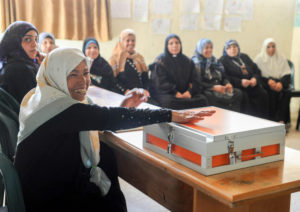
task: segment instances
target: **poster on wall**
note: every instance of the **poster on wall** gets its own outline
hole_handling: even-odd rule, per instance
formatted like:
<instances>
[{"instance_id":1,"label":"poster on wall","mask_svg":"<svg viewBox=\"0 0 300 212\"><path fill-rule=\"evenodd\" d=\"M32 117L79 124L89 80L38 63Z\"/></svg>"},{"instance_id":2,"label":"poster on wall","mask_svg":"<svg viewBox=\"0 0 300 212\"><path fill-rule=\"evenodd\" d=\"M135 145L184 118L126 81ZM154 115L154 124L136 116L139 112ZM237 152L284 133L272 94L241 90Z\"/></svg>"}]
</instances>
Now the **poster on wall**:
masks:
<instances>
[{"instance_id":1,"label":"poster on wall","mask_svg":"<svg viewBox=\"0 0 300 212\"><path fill-rule=\"evenodd\" d=\"M300 0L297 0L296 3L296 13L294 23L294 27L300 27Z\"/></svg>"},{"instance_id":2,"label":"poster on wall","mask_svg":"<svg viewBox=\"0 0 300 212\"><path fill-rule=\"evenodd\" d=\"M172 14L173 10L173 0L152 0L152 13L155 14Z\"/></svg>"},{"instance_id":3,"label":"poster on wall","mask_svg":"<svg viewBox=\"0 0 300 212\"><path fill-rule=\"evenodd\" d=\"M252 20L253 18L253 0L227 0L225 7L225 13L231 15L238 15L242 16L242 19L245 20Z\"/></svg>"},{"instance_id":4,"label":"poster on wall","mask_svg":"<svg viewBox=\"0 0 300 212\"><path fill-rule=\"evenodd\" d=\"M197 14L185 14L187 15L182 15L180 21L180 29L183 30L196 30L198 29L198 25L199 15Z\"/></svg>"},{"instance_id":5,"label":"poster on wall","mask_svg":"<svg viewBox=\"0 0 300 212\"><path fill-rule=\"evenodd\" d=\"M133 11L133 19L134 21L143 22L148 22L148 0L134 0Z\"/></svg>"},{"instance_id":6,"label":"poster on wall","mask_svg":"<svg viewBox=\"0 0 300 212\"><path fill-rule=\"evenodd\" d=\"M224 23L224 30L228 32L239 32L243 31L241 29L241 25L242 17L238 16L229 16L225 18Z\"/></svg>"},{"instance_id":7,"label":"poster on wall","mask_svg":"<svg viewBox=\"0 0 300 212\"><path fill-rule=\"evenodd\" d=\"M131 15L130 10L130 0L111 0L111 17L114 18L130 18Z\"/></svg>"},{"instance_id":8,"label":"poster on wall","mask_svg":"<svg viewBox=\"0 0 300 212\"><path fill-rule=\"evenodd\" d=\"M220 30L221 24L222 15L208 15L210 14L206 15L205 13L203 21L202 28L206 30Z\"/></svg>"},{"instance_id":9,"label":"poster on wall","mask_svg":"<svg viewBox=\"0 0 300 212\"><path fill-rule=\"evenodd\" d=\"M158 19L153 19L151 23L152 32L155 34L163 35L171 33L170 32L170 19L162 19L156 18Z\"/></svg>"},{"instance_id":10,"label":"poster on wall","mask_svg":"<svg viewBox=\"0 0 300 212\"><path fill-rule=\"evenodd\" d=\"M222 14L223 12L223 6L224 0L205 0L204 5L204 13L208 15L211 14L209 15L216 14Z\"/></svg>"},{"instance_id":11,"label":"poster on wall","mask_svg":"<svg viewBox=\"0 0 300 212\"><path fill-rule=\"evenodd\" d=\"M189 14L190 13L200 13L200 0L182 0L182 4L181 6L182 10L181 12L185 14L185 13Z\"/></svg>"}]
</instances>

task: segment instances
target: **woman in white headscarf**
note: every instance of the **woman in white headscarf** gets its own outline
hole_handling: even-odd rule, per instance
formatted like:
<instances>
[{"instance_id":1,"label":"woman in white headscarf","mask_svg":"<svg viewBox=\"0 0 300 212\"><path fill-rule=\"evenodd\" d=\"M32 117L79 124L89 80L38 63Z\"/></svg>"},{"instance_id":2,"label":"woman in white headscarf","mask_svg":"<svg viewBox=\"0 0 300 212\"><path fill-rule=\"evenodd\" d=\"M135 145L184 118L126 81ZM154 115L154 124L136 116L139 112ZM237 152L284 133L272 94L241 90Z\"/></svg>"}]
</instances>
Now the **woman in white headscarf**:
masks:
<instances>
[{"instance_id":1,"label":"woman in white headscarf","mask_svg":"<svg viewBox=\"0 0 300 212\"><path fill-rule=\"evenodd\" d=\"M263 84L269 95L269 118L275 121L279 121L283 123L287 123L289 118L290 93L288 89L290 85L291 76L291 72L286 58L278 52L274 38L269 38L264 41L262 49L260 53L256 57L254 61L260 69L262 73L262 78Z\"/></svg>"},{"instance_id":2,"label":"woman in white headscarf","mask_svg":"<svg viewBox=\"0 0 300 212\"><path fill-rule=\"evenodd\" d=\"M29 92L24 98L21 104L20 117L20 127L15 164L20 177L27 212L64 211L126 211L126 204L118 182L116 169L110 149L101 142L101 148L96 130L113 130L129 128L155 123L172 121L179 122L185 122L195 119L199 119L206 115L210 115L214 112L193 113L189 112L179 112L168 110L140 110L133 108L109 108L92 105L85 95L90 83L89 71L85 57L80 50L71 48L57 48L48 54L41 65L37 75L37 87ZM145 96L141 93L134 93L123 101L122 106L133 107L144 101Z\"/></svg>"}]
</instances>

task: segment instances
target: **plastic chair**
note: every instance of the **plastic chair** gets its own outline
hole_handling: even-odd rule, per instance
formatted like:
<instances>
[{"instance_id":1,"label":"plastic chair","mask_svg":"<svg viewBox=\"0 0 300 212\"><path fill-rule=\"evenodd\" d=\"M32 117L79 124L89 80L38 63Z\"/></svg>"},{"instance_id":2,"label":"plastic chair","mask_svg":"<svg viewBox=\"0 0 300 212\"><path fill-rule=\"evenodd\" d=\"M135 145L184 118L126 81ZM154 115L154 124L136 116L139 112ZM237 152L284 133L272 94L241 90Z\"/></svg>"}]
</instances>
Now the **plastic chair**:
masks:
<instances>
[{"instance_id":1,"label":"plastic chair","mask_svg":"<svg viewBox=\"0 0 300 212\"><path fill-rule=\"evenodd\" d=\"M19 113L20 107L20 105L14 97L12 96L2 88L0 86L0 102L2 102L15 112L18 116Z\"/></svg>"},{"instance_id":2,"label":"plastic chair","mask_svg":"<svg viewBox=\"0 0 300 212\"><path fill-rule=\"evenodd\" d=\"M13 120L17 123L19 123L19 121L18 114L16 113L10 108L2 102L0 100L0 112L4 114Z\"/></svg>"},{"instance_id":3,"label":"plastic chair","mask_svg":"<svg viewBox=\"0 0 300 212\"><path fill-rule=\"evenodd\" d=\"M1 193L5 194L4 195L3 201L3 205L0 209L0 210L4 211L13 212L25 212L25 206L19 177L11 161L2 153L0 153L0 170L4 186L4 187L1 188Z\"/></svg>"},{"instance_id":4,"label":"plastic chair","mask_svg":"<svg viewBox=\"0 0 300 212\"><path fill-rule=\"evenodd\" d=\"M17 137L18 130L15 128L14 123L10 122L10 120L7 120L7 117L4 117L3 114L0 113L0 144L1 152L2 152L12 161L14 160L15 150L16 149ZM11 128L8 126L13 125Z\"/></svg>"},{"instance_id":5,"label":"plastic chair","mask_svg":"<svg viewBox=\"0 0 300 212\"><path fill-rule=\"evenodd\" d=\"M288 63L290 67L291 71L291 98L294 97L300 97L300 90L295 90L294 79L295 71L293 63L289 60L288 59ZM296 130L300 129L299 128L300 122L300 108L299 108L297 120L296 126Z\"/></svg>"}]
</instances>

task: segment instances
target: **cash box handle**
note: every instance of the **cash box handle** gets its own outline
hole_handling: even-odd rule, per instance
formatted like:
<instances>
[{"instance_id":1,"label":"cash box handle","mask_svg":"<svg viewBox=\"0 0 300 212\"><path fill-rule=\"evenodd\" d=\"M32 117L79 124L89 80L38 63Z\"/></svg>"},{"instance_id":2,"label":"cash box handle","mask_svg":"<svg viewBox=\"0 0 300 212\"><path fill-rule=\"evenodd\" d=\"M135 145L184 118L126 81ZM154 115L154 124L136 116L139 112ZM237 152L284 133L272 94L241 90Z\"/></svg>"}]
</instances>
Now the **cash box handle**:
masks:
<instances>
[{"instance_id":1,"label":"cash box handle","mask_svg":"<svg viewBox=\"0 0 300 212\"><path fill-rule=\"evenodd\" d=\"M265 155L264 154L264 152L260 152L262 153L251 154L253 155L248 155L240 156L239 158L243 160L244 159L250 159L255 158L261 156Z\"/></svg>"},{"instance_id":2,"label":"cash box handle","mask_svg":"<svg viewBox=\"0 0 300 212\"><path fill-rule=\"evenodd\" d=\"M167 152L169 154L173 153L171 152L172 150L172 145L174 141L174 129L173 127L169 127L168 139L168 143Z\"/></svg>"}]
</instances>

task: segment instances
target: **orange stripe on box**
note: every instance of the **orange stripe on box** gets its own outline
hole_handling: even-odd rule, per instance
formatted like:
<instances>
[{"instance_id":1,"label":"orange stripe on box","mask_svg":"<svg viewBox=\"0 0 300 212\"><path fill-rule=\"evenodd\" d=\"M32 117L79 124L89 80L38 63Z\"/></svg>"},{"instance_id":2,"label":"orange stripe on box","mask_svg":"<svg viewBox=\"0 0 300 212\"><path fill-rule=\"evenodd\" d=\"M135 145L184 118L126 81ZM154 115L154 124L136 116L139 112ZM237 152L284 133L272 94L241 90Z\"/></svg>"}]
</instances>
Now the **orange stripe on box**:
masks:
<instances>
[{"instance_id":1,"label":"orange stripe on box","mask_svg":"<svg viewBox=\"0 0 300 212\"><path fill-rule=\"evenodd\" d=\"M261 152L263 152L262 158L263 157L265 157L275 155L280 153L280 144L273 144L275 145L262 146L261 148Z\"/></svg>"},{"instance_id":2,"label":"orange stripe on box","mask_svg":"<svg viewBox=\"0 0 300 212\"><path fill-rule=\"evenodd\" d=\"M177 145L174 145L173 143L172 148L172 153L185 159L201 166L201 155L199 154L197 154L191 151L181 147Z\"/></svg>"},{"instance_id":3,"label":"orange stripe on box","mask_svg":"<svg viewBox=\"0 0 300 212\"><path fill-rule=\"evenodd\" d=\"M241 161L245 161L250 160L254 158L255 158L254 152L255 154L255 148L252 149L250 149L242 150L241 157Z\"/></svg>"},{"instance_id":4,"label":"orange stripe on box","mask_svg":"<svg viewBox=\"0 0 300 212\"><path fill-rule=\"evenodd\" d=\"M212 156L212 168L220 166L227 165L229 164L229 153L227 153L225 154Z\"/></svg>"},{"instance_id":5,"label":"orange stripe on box","mask_svg":"<svg viewBox=\"0 0 300 212\"><path fill-rule=\"evenodd\" d=\"M168 145L168 141L162 139L157 137L150 134L147 134L146 139L147 137L147 142L151 144L161 148L165 150L167 150Z\"/></svg>"},{"instance_id":6,"label":"orange stripe on box","mask_svg":"<svg viewBox=\"0 0 300 212\"><path fill-rule=\"evenodd\" d=\"M199 165L201 166L201 155L181 147L175 144L172 144L172 146L171 153L181 157L189 161ZM150 134L147 134L147 142L161 148L165 150L167 150L168 145L168 141L162 139L158 137L154 136Z\"/></svg>"}]
</instances>

